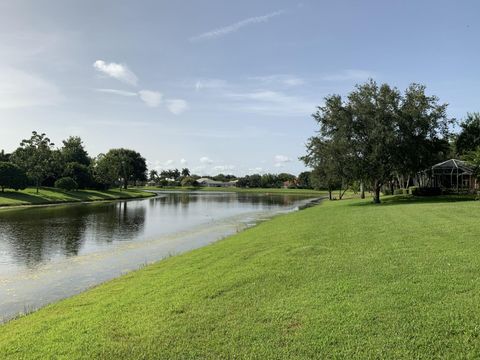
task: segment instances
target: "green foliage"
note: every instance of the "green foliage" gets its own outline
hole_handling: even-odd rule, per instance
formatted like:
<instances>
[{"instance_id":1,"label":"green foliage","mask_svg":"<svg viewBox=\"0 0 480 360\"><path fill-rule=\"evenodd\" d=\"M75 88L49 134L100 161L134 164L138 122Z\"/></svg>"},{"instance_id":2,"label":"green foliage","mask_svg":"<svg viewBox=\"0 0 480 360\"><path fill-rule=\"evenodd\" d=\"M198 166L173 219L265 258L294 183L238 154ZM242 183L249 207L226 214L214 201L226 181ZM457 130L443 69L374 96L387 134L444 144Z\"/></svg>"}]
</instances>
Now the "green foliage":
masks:
<instances>
[{"instance_id":1,"label":"green foliage","mask_svg":"<svg viewBox=\"0 0 480 360\"><path fill-rule=\"evenodd\" d=\"M320 126L319 135L311 138L307 145L307 155L302 158L305 163L315 169L313 175L321 178L316 181L329 188L340 182L344 186L355 180L369 182L374 192L374 202L380 202L379 194L381 187L397 175L409 176L430 165L433 159L437 159L448 150L448 129L452 121L446 117L446 104L438 104L437 97L425 95L425 86L413 84L406 89L403 95L396 89L386 84L379 85L371 80L365 84L359 85L350 93L345 101L338 95L329 96L313 116Z\"/></svg>"},{"instance_id":2,"label":"green foliage","mask_svg":"<svg viewBox=\"0 0 480 360\"><path fill-rule=\"evenodd\" d=\"M186 177L190 176L191 174L189 169L187 168L183 168L181 172L181 176Z\"/></svg>"},{"instance_id":3,"label":"green foliage","mask_svg":"<svg viewBox=\"0 0 480 360\"><path fill-rule=\"evenodd\" d=\"M65 165L65 167L63 172L63 176L72 178L78 185L78 188L83 189L89 187L92 183L92 177L91 172L89 167L83 164L76 162L70 162Z\"/></svg>"},{"instance_id":4,"label":"green foliage","mask_svg":"<svg viewBox=\"0 0 480 360\"><path fill-rule=\"evenodd\" d=\"M188 187L195 186L196 184L196 179L190 176L187 176L182 179L181 184L182 187Z\"/></svg>"},{"instance_id":5,"label":"green foliage","mask_svg":"<svg viewBox=\"0 0 480 360\"><path fill-rule=\"evenodd\" d=\"M298 183L298 188L305 189L311 189L313 188L311 182L311 175L312 175L311 171L307 171L300 173L298 176L297 185Z\"/></svg>"},{"instance_id":6,"label":"green foliage","mask_svg":"<svg viewBox=\"0 0 480 360\"><path fill-rule=\"evenodd\" d=\"M22 140L19 148L12 154L11 161L23 169L28 177L35 183L37 190L43 181L54 172L53 153L52 149L54 145L44 133L40 134L33 130L31 138Z\"/></svg>"},{"instance_id":7,"label":"green foliage","mask_svg":"<svg viewBox=\"0 0 480 360\"><path fill-rule=\"evenodd\" d=\"M468 113L466 119L460 124L461 130L457 137L455 141L455 145L456 151L458 155L464 155L475 151L480 145L480 113L474 112L476 113Z\"/></svg>"},{"instance_id":8,"label":"green foliage","mask_svg":"<svg viewBox=\"0 0 480 360\"><path fill-rule=\"evenodd\" d=\"M6 162L0 162L0 187L3 193L5 188L8 188L16 190L25 189L27 182L27 178L24 171L14 164Z\"/></svg>"},{"instance_id":9,"label":"green foliage","mask_svg":"<svg viewBox=\"0 0 480 360\"><path fill-rule=\"evenodd\" d=\"M60 151L64 162L67 163L77 163L85 166L89 166L91 162L90 158L84 147L83 143L80 137L73 137L73 136L63 141L63 146Z\"/></svg>"},{"instance_id":10,"label":"green foliage","mask_svg":"<svg viewBox=\"0 0 480 360\"><path fill-rule=\"evenodd\" d=\"M146 172L147 170L146 161L139 153L132 150L120 148L122 149L112 149L104 155L102 153L96 160L94 167L94 172L96 181L107 186L114 186L119 180L122 184L126 190L129 182L146 181Z\"/></svg>"},{"instance_id":11,"label":"green foliage","mask_svg":"<svg viewBox=\"0 0 480 360\"><path fill-rule=\"evenodd\" d=\"M0 152L0 162L9 162L10 158L10 154L5 153L4 149L3 151L2 149Z\"/></svg>"},{"instance_id":12,"label":"green foliage","mask_svg":"<svg viewBox=\"0 0 480 360\"><path fill-rule=\"evenodd\" d=\"M432 187L412 187L410 193L414 196L438 196L442 194L442 190L440 188Z\"/></svg>"},{"instance_id":13,"label":"green foliage","mask_svg":"<svg viewBox=\"0 0 480 360\"><path fill-rule=\"evenodd\" d=\"M55 188L57 188L68 191L73 191L78 189L78 185L76 181L70 177L63 177L55 181Z\"/></svg>"}]
</instances>

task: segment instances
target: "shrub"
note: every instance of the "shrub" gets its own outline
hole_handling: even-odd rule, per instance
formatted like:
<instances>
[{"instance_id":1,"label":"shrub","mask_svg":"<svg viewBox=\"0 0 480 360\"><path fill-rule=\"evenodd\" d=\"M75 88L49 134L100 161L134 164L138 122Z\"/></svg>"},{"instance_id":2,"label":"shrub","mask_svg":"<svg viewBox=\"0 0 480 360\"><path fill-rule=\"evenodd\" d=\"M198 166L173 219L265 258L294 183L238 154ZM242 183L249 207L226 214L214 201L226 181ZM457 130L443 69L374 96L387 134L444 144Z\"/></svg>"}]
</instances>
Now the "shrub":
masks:
<instances>
[{"instance_id":1,"label":"shrub","mask_svg":"<svg viewBox=\"0 0 480 360\"><path fill-rule=\"evenodd\" d=\"M412 187L411 190L412 195L417 196L437 196L442 194L442 192L441 188L435 187Z\"/></svg>"},{"instance_id":2,"label":"shrub","mask_svg":"<svg viewBox=\"0 0 480 360\"><path fill-rule=\"evenodd\" d=\"M78 185L76 181L70 177L64 177L59 179L55 182L55 187L61 189L68 191L78 190Z\"/></svg>"},{"instance_id":3,"label":"shrub","mask_svg":"<svg viewBox=\"0 0 480 360\"><path fill-rule=\"evenodd\" d=\"M24 171L17 166L11 163L7 162L0 162L0 186L2 193L6 187L11 189L18 190L25 189L27 182L27 178Z\"/></svg>"}]
</instances>

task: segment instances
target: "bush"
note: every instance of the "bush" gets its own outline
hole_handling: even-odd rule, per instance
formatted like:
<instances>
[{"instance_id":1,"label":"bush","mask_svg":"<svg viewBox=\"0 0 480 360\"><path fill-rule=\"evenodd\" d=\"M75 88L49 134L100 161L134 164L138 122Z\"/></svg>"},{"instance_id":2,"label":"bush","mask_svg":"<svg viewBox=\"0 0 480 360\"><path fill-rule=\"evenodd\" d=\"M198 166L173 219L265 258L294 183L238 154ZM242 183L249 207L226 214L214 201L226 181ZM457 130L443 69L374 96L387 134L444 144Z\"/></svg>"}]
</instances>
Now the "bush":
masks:
<instances>
[{"instance_id":1,"label":"bush","mask_svg":"<svg viewBox=\"0 0 480 360\"><path fill-rule=\"evenodd\" d=\"M24 171L17 166L11 163L5 162L0 162L0 187L3 193L4 188L8 188L12 189L17 190L25 189L28 181Z\"/></svg>"},{"instance_id":2,"label":"bush","mask_svg":"<svg viewBox=\"0 0 480 360\"><path fill-rule=\"evenodd\" d=\"M442 192L441 188L435 187L411 187L411 191L412 195L417 196L437 196L442 194Z\"/></svg>"},{"instance_id":3,"label":"bush","mask_svg":"<svg viewBox=\"0 0 480 360\"><path fill-rule=\"evenodd\" d=\"M55 187L61 189L68 191L78 190L78 185L76 181L70 177L64 177L59 179L55 182Z\"/></svg>"}]
</instances>

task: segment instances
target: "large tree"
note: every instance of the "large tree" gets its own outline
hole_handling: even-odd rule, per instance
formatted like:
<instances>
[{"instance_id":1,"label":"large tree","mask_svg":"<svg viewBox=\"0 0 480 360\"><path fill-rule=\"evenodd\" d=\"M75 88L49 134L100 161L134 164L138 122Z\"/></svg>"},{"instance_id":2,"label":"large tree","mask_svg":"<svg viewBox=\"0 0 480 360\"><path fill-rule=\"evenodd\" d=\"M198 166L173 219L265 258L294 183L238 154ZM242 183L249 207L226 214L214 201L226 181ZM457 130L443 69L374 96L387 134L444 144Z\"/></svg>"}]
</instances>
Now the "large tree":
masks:
<instances>
[{"instance_id":1,"label":"large tree","mask_svg":"<svg viewBox=\"0 0 480 360\"><path fill-rule=\"evenodd\" d=\"M60 151L62 156L65 163L77 163L82 165L89 166L91 162L91 159L88 154L84 147L83 143L80 137L71 136L68 139L63 141L63 145Z\"/></svg>"},{"instance_id":2,"label":"large tree","mask_svg":"<svg viewBox=\"0 0 480 360\"><path fill-rule=\"evenodd\" d=\"M119 181L126 190L129 182L144 181L146 180L146 176L147 168L145 159L137 152L132 150L120 148L121 149L112 149L105 154L98 157L95 166L95 174L98 181L109 187Z\"/></svg>"},{"instance_id":3,"label":"large tree","mask_svg":"<svg viewBox=\"0 0 480 360\"><path fill-rule=\"evenodd\" d=\"M53 147L54 145L44 133L40 134L33 130L31 138L22 140L20 146L11 156L11 161L23 169L29 178L32 179L36 187L36 191L38 192L39 187L46 178L53 173L55 167L53 153Z\"/></svg>"},{"instance_id":4,"label":"large tree","mask_svg":"<svg viewBox=\"0 0 480 360\"><path fill-rule=\"evenodd\" d=\"M458 155L463 155L476 150L480 145L480 113L476 112L474 113L469 113L464 121L460 124L461 130L456 139L455 144L456 151Z\"/></svg>"},{"instance_id":5,"label":"large tree","mask_svg":"<svg viewBox=\"0 0 480 360\"><path fill-rule=\"evenodd\" d=\"M329 96L325 100L325 105L320 107L313 116L320 126L319 134L311 138L307 145L307 155L303 159L307 165L324 168L331 176L340 178L343 183L353 180L369 183L374 193L374 202L380 202L380 191L383 185L389 182L398 174L409 176L431 164L432 159L436 158L448 143L448 126L452 121L446 117L446 104L438 104L437 97L425 95L425 86L413 84L402 95L397 89L385 84L379 85L371 80L364 84L356 86L345 101L338 95Z\"/></svg>"}]
</instances>

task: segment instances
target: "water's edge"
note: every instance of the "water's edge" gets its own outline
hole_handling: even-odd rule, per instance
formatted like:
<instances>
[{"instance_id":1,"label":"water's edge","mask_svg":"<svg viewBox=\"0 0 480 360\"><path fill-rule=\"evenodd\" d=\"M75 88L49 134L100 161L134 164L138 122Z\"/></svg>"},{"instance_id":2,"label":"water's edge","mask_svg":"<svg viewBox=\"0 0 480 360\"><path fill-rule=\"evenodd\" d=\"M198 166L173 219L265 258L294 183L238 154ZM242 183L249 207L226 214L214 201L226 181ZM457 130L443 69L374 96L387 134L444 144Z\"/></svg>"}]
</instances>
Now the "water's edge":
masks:
<instances>
[{"instance_id":1,"label":"water's edge","mask_svg":"<svg viewBox=\"0 0 480 360\"><path fill-rule=\"evenodd\" d=\"M185 253L205 246L226 238L280 215L297 211L319 204L326 197L320 197L297 201L292 208L277 211L263 211L246 213L215 221L211 223L199 225L187 230L149 240L131 244L126 244L104 252L79 256L73 260L69 259L59 265L48 264L39 271L32 273L25 271L17 275L12 279L0 279L0 299L5 298L11 299L0 304L6 309L0 316L0 324L4 323L35 311L49 304L71 297L131 272L163 260L169 257ZM38 297L42 286L50 289L43 297ZM61 277L64 272L71 274L70 278ZM116 269L120 267L120 271L112 272L112 268ZM35 304L27 299L36 299Z\"/></svg>"}]
</instances>

